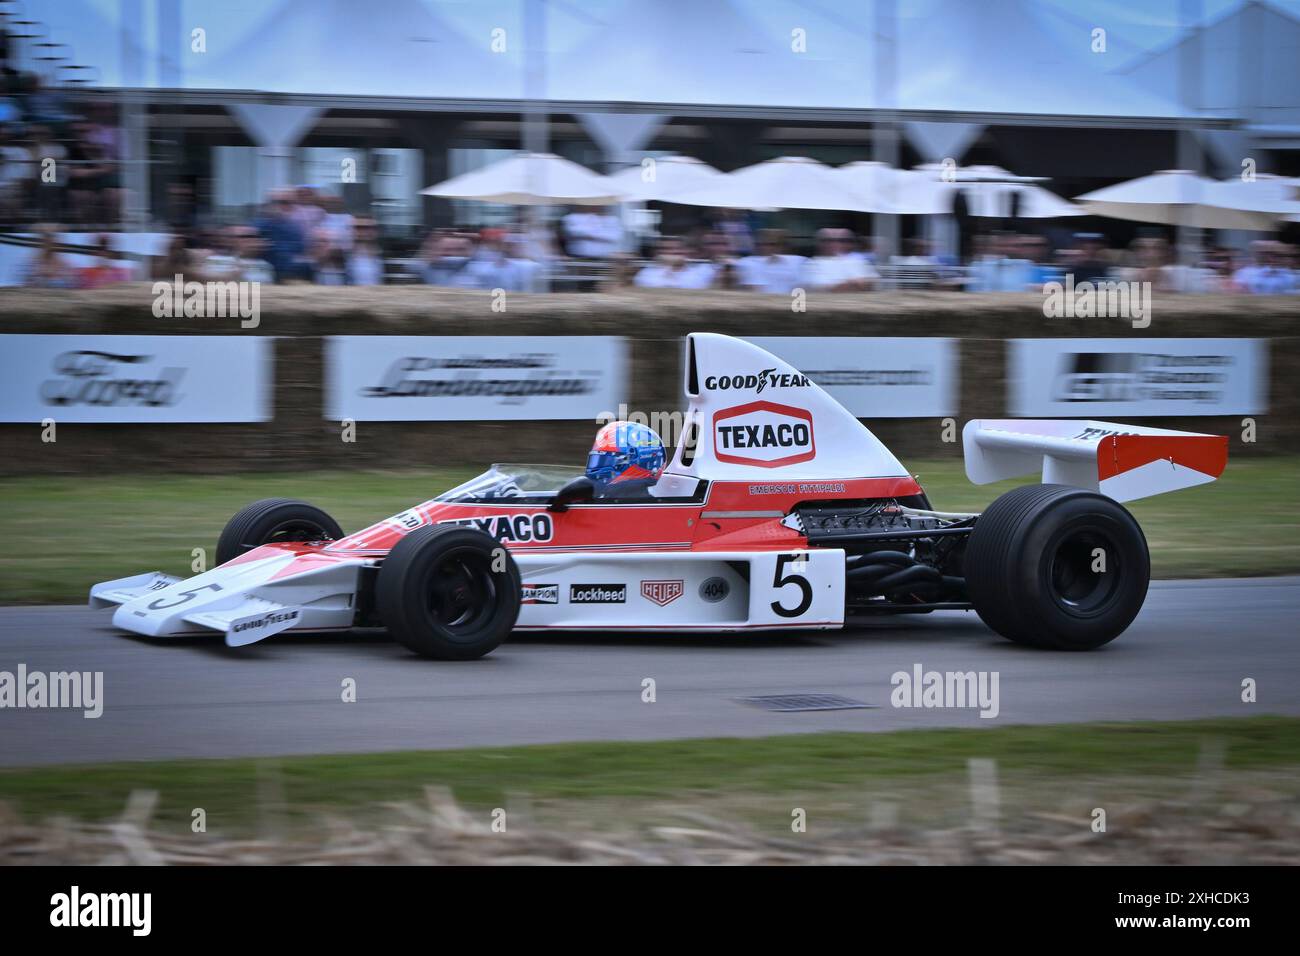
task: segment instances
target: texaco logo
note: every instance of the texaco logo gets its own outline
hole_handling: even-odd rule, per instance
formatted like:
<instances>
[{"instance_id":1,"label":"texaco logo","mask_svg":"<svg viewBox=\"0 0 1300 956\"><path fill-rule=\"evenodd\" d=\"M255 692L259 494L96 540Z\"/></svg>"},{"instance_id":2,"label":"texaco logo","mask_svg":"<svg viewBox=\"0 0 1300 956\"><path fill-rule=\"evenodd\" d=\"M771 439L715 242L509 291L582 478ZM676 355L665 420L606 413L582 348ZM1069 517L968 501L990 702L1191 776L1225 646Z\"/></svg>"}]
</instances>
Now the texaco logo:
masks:
<instances>
[{"instance_id":1,"label":"texaco logo","mask_svg":"<svg viewBox=\"0 0 1300 956\"><path fill-rule=\"evenodd\" d=\"M757 401L721 410L713 414L714 454L718 461L767 468L776 468L811 460L816 456L812 414L808 410L767 401Z\"/></svg>"}]
</instances>

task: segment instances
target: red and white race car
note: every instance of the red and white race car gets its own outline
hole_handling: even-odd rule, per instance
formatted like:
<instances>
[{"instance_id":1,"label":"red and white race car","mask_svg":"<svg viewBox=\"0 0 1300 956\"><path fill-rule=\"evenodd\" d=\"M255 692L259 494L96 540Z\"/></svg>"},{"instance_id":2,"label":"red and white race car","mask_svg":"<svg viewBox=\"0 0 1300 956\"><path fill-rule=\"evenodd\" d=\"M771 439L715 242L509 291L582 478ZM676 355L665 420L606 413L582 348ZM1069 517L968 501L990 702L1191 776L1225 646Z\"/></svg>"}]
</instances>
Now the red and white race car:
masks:
<instances>
[{"instance_id":1,"label":"red and white race car","mask_svg":"<svg viewBox=\"0 0 1300 956\"><path fill-rule=\"evenodd\" d=\"M112 620L119 627L158 638L217 630L230 645L246 645L282 631L308 632L380 625L415 653L447 660L486 655L516 629L727 632L841 628L849 615L973 608L990 627L1015 642L1075 651L1099 647L1125 630L1144 602L1150 576L1145 536L1121 502L1212 481L1226 465L1227 438L1091 421L971 420L963 433L967 474L976 484L1041 472L1043 483L1016 487L979 514L936 512L914 478L863 424L799 371L753 344L723 335L696 333L687 337L683 368L688 406L682 439L649 496L633 499L601 498L582 472L553 466L497 465L468 483L348 536L326 512L298 500L260 500L233 516L219 539L216 568L184 580L156 572L98 584L90 592L92 606L119 605Z\"/></svg>"}]
</instances>

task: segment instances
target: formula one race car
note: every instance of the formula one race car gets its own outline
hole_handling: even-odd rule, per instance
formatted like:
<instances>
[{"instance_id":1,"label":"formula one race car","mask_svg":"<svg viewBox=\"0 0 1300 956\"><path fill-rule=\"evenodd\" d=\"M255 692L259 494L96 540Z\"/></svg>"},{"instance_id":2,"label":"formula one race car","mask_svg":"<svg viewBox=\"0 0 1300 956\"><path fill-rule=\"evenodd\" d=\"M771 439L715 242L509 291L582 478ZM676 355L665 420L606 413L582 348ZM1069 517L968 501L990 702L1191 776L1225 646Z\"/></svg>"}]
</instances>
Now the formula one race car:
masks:
<instances>
[{"instance_id":1,"label":"formula one race car","mask_svg":"<svg viewBox=\"0 0 1300 956\"><path fill-rule=\"evenodd\" d=\"M722 335L697 333L687 337L683 367L688 406L682 440L646 495L620 498L601 493L581 472L552 466L494 465L479 478L349 536L327 513L301 501L270 498L236 513L219 538L216 567L184 581L158 572L102 583L91 589L92 606L118 605L114 625L152 637L219 631L230 645L245 645L282 631L318 631L380 625L418 655L447 659L481 658L516 629L727 632L841 628L849 615L973 609L993 630L1018 643L1065 650L1096 649L1126 630L1142 606L1150 577L1144 533L1120 502L1213 481L1226 465L1227 438L1091 421L971 420L963 432L968 477L980 484L1042 471L1042 482L1007 491L982 514L936 512L915 480L870 431L818 386L782 360L749 343Z\"/></svg>"}]
</instances>

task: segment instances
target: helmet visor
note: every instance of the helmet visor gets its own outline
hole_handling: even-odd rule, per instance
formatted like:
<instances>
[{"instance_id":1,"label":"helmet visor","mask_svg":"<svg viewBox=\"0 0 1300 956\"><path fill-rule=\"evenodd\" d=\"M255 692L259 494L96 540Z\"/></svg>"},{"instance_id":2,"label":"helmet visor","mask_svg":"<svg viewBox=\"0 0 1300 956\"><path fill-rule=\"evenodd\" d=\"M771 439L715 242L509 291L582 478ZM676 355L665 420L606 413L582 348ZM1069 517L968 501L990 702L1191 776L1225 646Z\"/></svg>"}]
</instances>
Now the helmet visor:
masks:
<instances>
[{"instance_id":1,"label":"helmet visor","mask_svg":"<svg viewBox=\"0 0 1300 956\"><path fill-rule=\"evenodd\" d=\"M591 451L588 457L586 472L589 477L598 477L604 479L612 477L617 465L617 454L609 451Z\"/></svg>"}]
</instances>

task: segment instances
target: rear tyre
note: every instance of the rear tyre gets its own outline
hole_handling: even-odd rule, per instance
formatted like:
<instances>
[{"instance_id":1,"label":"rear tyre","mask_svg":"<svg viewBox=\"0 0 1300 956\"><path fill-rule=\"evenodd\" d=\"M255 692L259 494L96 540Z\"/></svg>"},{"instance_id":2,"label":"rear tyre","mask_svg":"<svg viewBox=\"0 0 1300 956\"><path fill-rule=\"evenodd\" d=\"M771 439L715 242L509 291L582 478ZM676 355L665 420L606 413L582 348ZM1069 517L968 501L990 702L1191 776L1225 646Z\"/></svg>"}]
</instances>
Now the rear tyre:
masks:
<instances>
[{"instance_id":1,"label":"rear tyre","mask_svg":"<svg viewBox=\"0 0 1300 956\"><path fill-rule=\"evenodd\" d=\"M476 530L452 526L426 526L411 532L398 541L380 567L375 591L376 609L394 639L420 656L445 660L471 660L486 655L506 639L517 620L521 598L521 578L512 557L494 538Z\"/></svg>"},{"instance_id":2,"label":"rear tyre","mask_svg":"<svg viewBox=\"0 0 1300 956\"><path fill-rule=\"evenodd\" d=\"M968 594L980 618L999 634L1018 643L1060 650L1090 650L1110 642L1129 626L1143 605L1149 582L1149 554L1145 537L1130 513L1115 501L1095 493L1062 485L1028 485L1004 493L977 520L968 542L963 563Z\"/></svg>"},{"instance_id":3,"label":"rear tyre","mask_svg":"<svg viewBox=\"0 0 1300 956\"><path fill-rule=\"evenodd\" d=\"M272 498L254 502L235 514L228 522L220 536L217 547L216 559L218 566L263 544L281 542L339 540L345 535L334 519L321 509L302 501L284 498Z\"/></svg>"}]
</instances>

